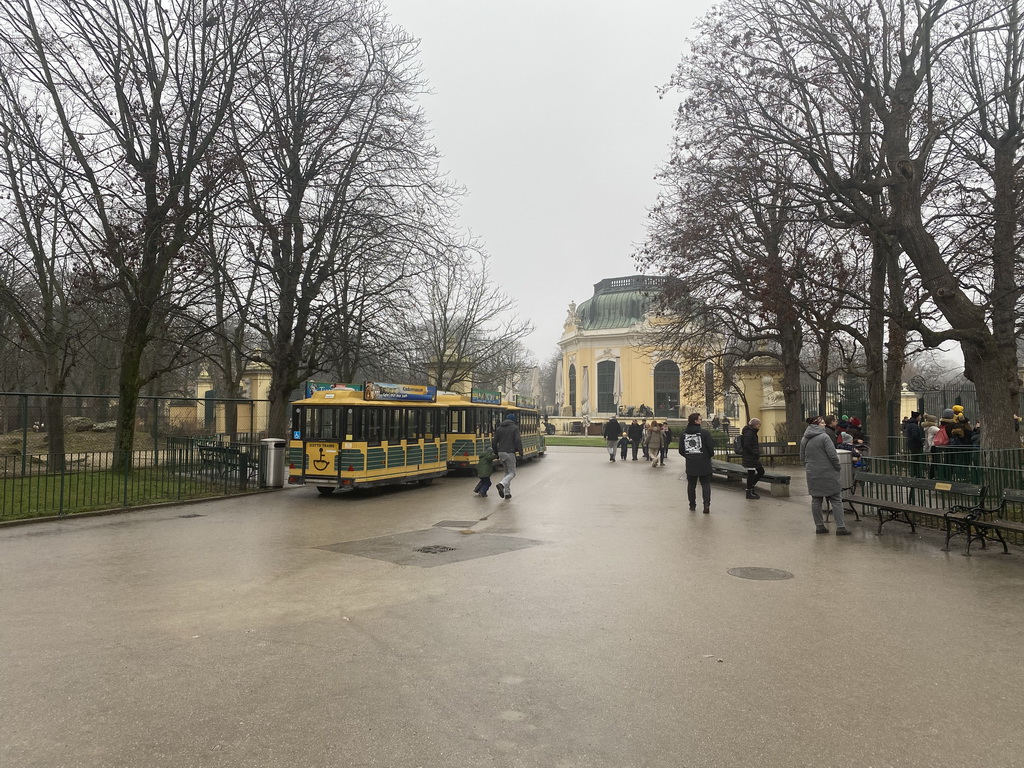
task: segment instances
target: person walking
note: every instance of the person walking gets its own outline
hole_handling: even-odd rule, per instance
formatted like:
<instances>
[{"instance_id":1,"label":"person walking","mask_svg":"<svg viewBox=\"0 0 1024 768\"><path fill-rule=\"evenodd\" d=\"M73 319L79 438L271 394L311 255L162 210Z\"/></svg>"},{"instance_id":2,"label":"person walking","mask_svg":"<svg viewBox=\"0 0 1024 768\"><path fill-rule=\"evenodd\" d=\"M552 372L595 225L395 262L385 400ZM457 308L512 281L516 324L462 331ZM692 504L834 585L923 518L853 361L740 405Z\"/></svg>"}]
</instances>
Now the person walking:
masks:
<instances>
[{"instance_id":1,"label":"person walking","mask_svg":"<svg viewBox=\"0 0 1024 768\"><path fill-rule=\"evenodd\" d=\"M493 467L496 456L492 451L487 450L478 457L477 474L479 480L473 492L481 497L486 497L487 493L491 486L491 476L493 473Z\"/></svg>"},{"instance_id":2,"label":"person walking","mask_svg":"<svg viewBox=\"0 0 1024 768\"><path fill-rule=\"evenodd\" d=\"M711 490L710 479L713 471L712 460L714 453L713 440L709 431L703 428L701 416L694 412L688 418L688 423L679 440L679 452L685 458L687 479L687 495L690 511L696 511L696 486L699 480L701 485L704 514L710 514Z\"/></svg>"},{"instance_id":3,"label":"person walking","mask_svg":"<svg viewBox=\"0 0 1024 768\"><path fill-rule=\"evenodd\" d=\"M606 443L610 461L614 462L618 442L623 432L622 426L614 415L605 423L602 433Z\"/></svg>"},{"instance_id":4,"label":"person walking","mask_svg":"<svg viewBox=\"0 0 1024 768\"><path fill-rule=\"evenodd\" d=\"M658 422L652 421L648 429L645 439L645 446L648 456L652 459L651 468L658 467L661 459L662 431Z\"/></svg>"},{"instance_id":5,"label":"person walking","mask_svg":"<svg viewBox=\"0 0 1024 768\"><path fill-rule=\"evenodd\" d=\"M627 453L630 443L627 435L623 433L618 442L618 448L620 453L620 457L623 462L627 459Z\"/></svg>"},{"instance_id":6,"label":"person walking","mask_svg":"<svg viewBox=\"0 0 1024 768\"><path fill-rule=\"evenodd\" d=\"M746 499L759 499L760 497L755 490L756 483L763 477L765 470L761 461L758 434L761 424L760 419L754 418L743 428L740 436L741 452L741 465L747 469L746 494Z\"/></svg>"},{"instance_id":7,"label":"person walking","mask_svg":"<svg viewBox=\"0 0 1024 768\"><path fill-rule=\"evenodd\" d=\"M627 436L631 444L632 460L637 462L638 458L638 450L641 442L644 436L644 428L634 419L627 429Z\"/></svg>"},{"instance_id":8,"label":"person walking","mask_svg":"<svg viewBox=\"0 0 1024 768\"><path fill-rule=\"evenodd\" d=\"M667 457L668 450L673 438L673 433L667 421L663 426L662 435L661 464L664 465Z\"/></svg>"},{"instance_id":9,"label":"person walking","mask_svg":"<svg viewBox=\"0 0 1024 768\"><path fill-rule=\"evenodd\" d=\"M495 430L492 440L492 449L505 469L505 475L496 486L499 495L504 499L512 499L512 494L510 485L516 474L516 456L522 457L523 452L520 431L515 419L515 414L508 414Z\"/></svg>"},{"instance_id":10,"label":"person walking","mask_svg":"<svg viewBox=\"0 0 1024 768\"><path fill-rule=\"evenodd\" d=\"M835 522L837 536L844 536L852 534L846 527L842 506L840 471L840 464L834 440L826 428L827 418L813 417L807 420L808 424L799 447L800 459L805 464L808 492L812 499L811 508L817 534L827 534L829 531L824 521L822 508L824 500L828 499Z\"/></svg>"}]
</instances>

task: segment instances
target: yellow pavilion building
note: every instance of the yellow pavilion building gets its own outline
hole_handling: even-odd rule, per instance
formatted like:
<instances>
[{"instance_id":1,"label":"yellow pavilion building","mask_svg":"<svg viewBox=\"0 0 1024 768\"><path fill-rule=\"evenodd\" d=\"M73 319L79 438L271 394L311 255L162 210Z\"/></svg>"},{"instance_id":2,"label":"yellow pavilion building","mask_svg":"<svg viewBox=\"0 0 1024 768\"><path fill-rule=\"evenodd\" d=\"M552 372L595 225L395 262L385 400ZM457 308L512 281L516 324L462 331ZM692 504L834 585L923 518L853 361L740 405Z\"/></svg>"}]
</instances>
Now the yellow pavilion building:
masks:
<instances>
[{"instance_id":1,"label":"yellow pavilion building","mask_svg":"<svg viewBox=\"0 0 1024 768\"><path fill-rule=\"evenodd\" d=\"M587 421L603 421L613 415L631 418L645 414L659 418L684 418L692 411L704 413L708 410L704 391L690 392L681 386L681 361L644 344L645 332L649 330L651 298L663 288L665 277L639 275L605 279L595 284L593 296L580 304L570 304L559 344L561 359L556 376L556 393L557 415Z\"/></svg>"}]
</instances>

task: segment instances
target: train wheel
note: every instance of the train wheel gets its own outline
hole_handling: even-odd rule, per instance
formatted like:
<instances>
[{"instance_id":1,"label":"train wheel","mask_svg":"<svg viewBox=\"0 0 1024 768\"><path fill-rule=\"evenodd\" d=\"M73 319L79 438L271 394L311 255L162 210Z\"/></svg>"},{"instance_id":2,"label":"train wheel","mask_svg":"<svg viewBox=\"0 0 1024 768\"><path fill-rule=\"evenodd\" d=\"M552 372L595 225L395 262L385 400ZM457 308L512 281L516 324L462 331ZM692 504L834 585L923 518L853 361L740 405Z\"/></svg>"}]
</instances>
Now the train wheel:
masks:
<instances>
[{"instance_id":1,"label":"train wheel","mask_svg":"<svg viewBox=\"0 0 1024 768\"><path fill-rule=\"evenodd\" d=\"M425 478L418 481L420 486L428 486L432 485L434 478Z\"/></svg>"}]
</instances>

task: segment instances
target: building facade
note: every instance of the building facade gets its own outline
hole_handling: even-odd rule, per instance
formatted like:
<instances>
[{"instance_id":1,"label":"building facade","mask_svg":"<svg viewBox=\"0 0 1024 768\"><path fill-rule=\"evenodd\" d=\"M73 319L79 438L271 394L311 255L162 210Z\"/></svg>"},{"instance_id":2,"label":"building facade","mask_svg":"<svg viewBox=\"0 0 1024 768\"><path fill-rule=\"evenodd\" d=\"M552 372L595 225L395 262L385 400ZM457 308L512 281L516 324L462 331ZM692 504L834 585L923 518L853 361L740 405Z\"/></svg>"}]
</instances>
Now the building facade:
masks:
<instances>
[{"instance_id":1,"label":"building facade","mask_svg":"<svg viewBox=\"0 0 1024 768\"><path fill-rule=\"evenodd\" d=\"M649 330L651 298L663 288L665 277L637 276L604 279L594 285L594 295L579 305L570 304L560 341L561 361L556 376L557 416L603 421L612 415L638 416L642 413L663 418L680 418L692 411L706 412L704 391L693 393L681 386L681 362L660 351L644 345L645 332Z\"/></svg>"}]
</instances>

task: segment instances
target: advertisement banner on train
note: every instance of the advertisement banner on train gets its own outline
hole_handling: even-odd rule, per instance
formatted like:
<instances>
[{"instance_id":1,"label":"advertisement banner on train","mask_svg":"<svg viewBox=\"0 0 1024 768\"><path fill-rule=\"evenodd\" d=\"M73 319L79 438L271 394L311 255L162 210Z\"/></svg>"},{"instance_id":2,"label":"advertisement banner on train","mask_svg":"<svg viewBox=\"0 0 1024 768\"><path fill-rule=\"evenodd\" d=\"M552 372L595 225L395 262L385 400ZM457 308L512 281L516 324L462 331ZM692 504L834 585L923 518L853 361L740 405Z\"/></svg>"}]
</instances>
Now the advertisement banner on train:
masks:
<instances>
[{"instance_id":1,"label":"advertisement banner on train","mask_svg":"<svg viewBox=\"0 0 1024 768\"><path fill-rule=\"evenodd\" d=\"M364 399L368 401L395 401L418 402L436 402L436 387L432 386L399 384L367 381L363 387Z\"/></svg>"},{"instance_id":2,"label":"advertisement banner on train","mask_svg":"<svg viewBox=\"0 0 1024 768\"><path fill-rule=\"evenodd\" d=\"M305 384L305 398L311 398L314 392L331 390L350 391L363 391L363 384L340 383L307 381Z\"/></svg>"},{"instance_id":3,"label":"advertisement banner on train","mask_svg":"<svg viewBox=\"0 0 1024 768\"><path fill-rule=\"evenodd\" d=\"M500 405L502 401L500 392L496 391L490 391L478 389L471 389L471 402L481 404Z\"/></svg>"}]
</instances>

